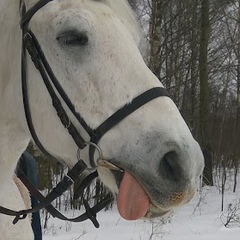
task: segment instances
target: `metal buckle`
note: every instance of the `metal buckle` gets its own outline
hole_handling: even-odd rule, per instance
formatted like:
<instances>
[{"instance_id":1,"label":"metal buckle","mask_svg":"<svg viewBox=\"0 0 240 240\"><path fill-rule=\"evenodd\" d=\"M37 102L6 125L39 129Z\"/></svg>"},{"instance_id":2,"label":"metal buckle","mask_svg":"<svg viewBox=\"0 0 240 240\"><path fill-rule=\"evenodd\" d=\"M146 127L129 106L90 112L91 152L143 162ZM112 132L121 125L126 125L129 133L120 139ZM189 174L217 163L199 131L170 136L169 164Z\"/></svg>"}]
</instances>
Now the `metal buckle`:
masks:
<instances>
[{"instance_id":1,"label":"metal buckle","mask_svg":"<svg viewBox=\"0 0 240 240\"><path fill-rule=\"evenodd\" d=\"M95 147L97 150L99 155L95 163L95 166L90 168L86 168L88 169L86 170L93 171L97 170L98 167L102 167L107 168L111 170L119 171L124 172L124 170L117 166L107 160L103 159L103 156L101 148L96 144L92 142L85 142L86 145ZM77 156L78 159L80 159L80 155L81 149L78 149Z\"/></svg>"},{"instance_id":2,"label":"metal buckle","mask_svg":"<svg viewBox=\"0 0 240 240\"><path fill-rule=\"evenodd\" d=\"M99 155L96 161L95 162L95 166L93 167L86 168L86 170L93 171L97 170L98 166L98 162L100 158L101 160L103 157L102 151L98 145L92 142L85 142L86 145L95 147L95 149L97 149ZM81 150L79 147L77 153L77 158L78 160L81 159L80 156Z\"/></svg>"}]
</instances>

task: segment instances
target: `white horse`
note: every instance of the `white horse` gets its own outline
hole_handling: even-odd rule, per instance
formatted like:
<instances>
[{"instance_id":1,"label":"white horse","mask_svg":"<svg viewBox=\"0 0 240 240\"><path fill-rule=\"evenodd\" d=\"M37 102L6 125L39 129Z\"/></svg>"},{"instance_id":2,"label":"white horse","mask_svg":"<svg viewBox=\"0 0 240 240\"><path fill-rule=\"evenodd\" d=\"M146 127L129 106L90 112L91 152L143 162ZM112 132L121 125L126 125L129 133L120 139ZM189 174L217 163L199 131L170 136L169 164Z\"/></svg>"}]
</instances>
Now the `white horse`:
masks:
<instances>
[{"instance_id":1,"label":"white horse","mask_svg":"<svg viewBox=\"0 0 240 240\"><path fill-rule=\"evenodd\" d=\"M78 112L91 129L95 129L110 116L127 103L131 103L135 97L152 88L162 87L161 83L146 66L139 51L140 37L138 26L128 4L125 0L54 0L41 7L29 20L29 27L36 37L57 79ZM124 169L120 182L114 172L104 167L97 167L101 179L117 197L119 212L125 219L137 219L143 217L152 217L162 215L176 207L189 201L192 197L196 187L196 183L203 169L203 157L199 146L193 138L188 128L175 105L169 97L163 96L148 102L129 115L108 131L97 143L103 154L103 158ZM7 207L18 210L25 208L24 202L13 180L16 163L28 144L31 137L26 122L22 100L21 83L21 36L19 4L21 0L0 0L0 9L0 121L0 206ZM61 123L51 103L51 99L43 83L41 76L28 56L28 69L27 73L30 107L33 124L39 139L47 151L58 158L64 160L70 167L76 163L78 148L66 129ZM33 239L29 219L25 219L13 226L12 222L13 218L8 216L0 215L0 238L4 240L28 240ZM85 140L89 142L89 136L66 105L62 103L71 120ZM81 151L81 156L89 166L88 151L87 147ZM38 0L24 0L27 10L34 6Z\"/></svg>"}]
</instances>

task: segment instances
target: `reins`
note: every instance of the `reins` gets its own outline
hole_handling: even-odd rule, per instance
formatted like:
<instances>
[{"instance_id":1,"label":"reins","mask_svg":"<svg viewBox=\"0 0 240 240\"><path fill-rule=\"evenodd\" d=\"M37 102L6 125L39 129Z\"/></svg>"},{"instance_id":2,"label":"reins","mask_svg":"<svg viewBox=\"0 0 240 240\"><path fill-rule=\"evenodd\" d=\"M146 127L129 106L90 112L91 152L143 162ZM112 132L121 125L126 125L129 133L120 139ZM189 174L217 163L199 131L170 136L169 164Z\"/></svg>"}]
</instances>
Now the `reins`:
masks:
<instances>
[{"instance_id":1,"label":"reins","mask_svg":"<svg viewBox=\"0 0 240 240\"><path fill-rule=\"evenodd\" d=\"M61 213L55 208L51 204L55 199L63 194L87 168L86 164L82 161L78 161L78 162L65 176L62 181L58 183L56 187L52 189L52 191L45 197L38 191L21 170L19 167L16 172L17 176L27 188L30 193L40 202L33 208L25 210L17 211L11 210L7 208L0 206L0 212L7 215L11 216L15 216L14 221L13 219L13 224L16 224L18 221L26 218L28 214L32 213L37 212L43 208L44 208L54 217L58 218L62 220L74 222L81 222L90 219L96 228L98 228L99 224L96 218L96 214L103 209L112 202L113 198L112 197L108 197L104 199L93 207L91 208L86 200L83 200L83 202L86 212L83 214L75 218L68 218ZM94 179L99 176L96 171L87 176L87 181L84 181L79 185L77 193L79 196L83 192L85 188L89 186Z\"/></svg>"},{"instance_id":2,"label":"reins","mask_svg":"<svg viewBox=\"0 0 240 240\"><path fill-rule=\"evenodd\" d=\"M20 9L21 19L20 24L22 31L22 49L21 72L23 101L28 127L34 141L41 151L47 156L51 158L55 158L48 152L42 144L37 135L32 120L28 97L27 70L27 54L31 57L32 61L39 72L48 92L51 97L53 106L60 120L65 128L71 136L80 151L87 146L89 146L89 160L91 167L90 170L81 158L77 156L77 162L74 166L57 186L45 197L36 189L19 169L16 170L17 175L28 189L31 194L37 198L39 204L33 208L19 211L14 211L0 206L0 213L6 214L11 216L15 216L13 223L15 224L20 220L26 218L27 214L36 212L45 207L51 214L54 217L74 222L80 222L90 218L96 228L100 226L96 219L96 214L110 203L114 199L111 197L104 199L98 204L91 208L86 200L83 201L86 212L77 218L70 219L64 216L51 205L54 200L61 195L74 183L76 179L84 173L91 171L81 183L75 196L79 196L84 190L98 175L96 170L99 165L105 166L112 170L122 170L111 164L106 160L103 160L101 150L97 144L106 133L113 128L120 122L136 110L142 106L156 98L164 96L168 96L167 90L161 87L156 87L148 90L133 99L131 103L125 105L113 114L95 129L91 129L87 123L77 111L71 101L60 84L46 58L36 37L29 27L29 23L36 12L54 0L39 0L33 7L26 11L24 0L20 0ZM90 141L86 142L72 122L62 105L62 101L64 102L73 115L78 121L79 126L83 128L90 137ZM99 158L95 162L94 157L96 148L99 153Z\"/></svg>"}]
</instances>

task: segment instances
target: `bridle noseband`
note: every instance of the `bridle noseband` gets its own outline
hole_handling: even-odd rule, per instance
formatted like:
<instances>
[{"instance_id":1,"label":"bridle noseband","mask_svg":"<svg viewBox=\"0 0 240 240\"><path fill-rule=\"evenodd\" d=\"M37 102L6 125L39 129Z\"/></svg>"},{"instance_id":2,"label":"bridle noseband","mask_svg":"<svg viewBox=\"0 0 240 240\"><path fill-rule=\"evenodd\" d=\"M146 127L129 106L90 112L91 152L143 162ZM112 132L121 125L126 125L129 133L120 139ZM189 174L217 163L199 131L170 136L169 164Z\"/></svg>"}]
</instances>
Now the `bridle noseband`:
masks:
<instances>
[{"instance_id":1,"label":"bridle noseband","mask_svg":"<svg viewBox=\"0 0 240 240\"><path fill-rule=\"evenodd\" d=\"M120 122L136 110L145 104L156 98L164 96L169 96L167 90L161 87L158 87L150 89L133 99L131 103L127 104L114 113L99 126L95 129L91 129L87 123L76 110L70 99L68 97L52 70L34 34L29 28L29 22L37 11L53 0L40 0L31 8L27 12L25 5L24 0L20 0L20 5L21 19L20 24L22 31L22 90L25 113L28 126L33 139L41 151L48 157L54 158L45 148L41 143L35 131L31 116L28 98L27 73L27 52L31 57L32 61L39 72L52 100L52 104L64 127L66 128L76 144L79 150L83 149L89 144L89 158L91 167L95 169L97 164L94 159L94 151L98 148L97 144L106 133L113 128ZM31 185L21 172L18 175L36 198L39 200L39 204L35 208L21 211L14 211L1 207L0 208L0 213L16 216L14 223L21 219L25 218L28 213L32 213L44 208L45 208L55 217L65 220L70 220L74 222L79 222L89 218L97 228L99 225L96 219L96 213L105 207L112 199L105 199L91 209L86 201L84 201L86 212L84 215L74 219L69 219L65 217L55 209L50 203L68 189L67 188L87 169L86 164L78 156L76 165L68 172L63 181L58 184L49 195L45 198L35 189ZM77 129L71 121L62 105L61 101L63 101L78 121L79 125L83 127L90 137L90 142L86 142ZM88 175L80 188L82 192L89 183L99 175L94 171L89 175ZM60 96L61 100L57 97Z\"/></svg>"}]
</instances>

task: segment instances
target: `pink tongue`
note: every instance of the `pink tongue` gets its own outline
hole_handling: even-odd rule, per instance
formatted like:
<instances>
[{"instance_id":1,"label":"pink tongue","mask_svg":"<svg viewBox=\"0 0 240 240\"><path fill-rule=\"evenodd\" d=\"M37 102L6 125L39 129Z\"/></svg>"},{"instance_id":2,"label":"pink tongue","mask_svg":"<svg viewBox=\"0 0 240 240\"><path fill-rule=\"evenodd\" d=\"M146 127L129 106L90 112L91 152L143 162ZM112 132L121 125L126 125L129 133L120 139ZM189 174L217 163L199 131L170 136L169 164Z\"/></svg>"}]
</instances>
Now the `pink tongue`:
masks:
<instances>
[{"instance_id":1,"label":"pink tongue","mask_svg":"<svg viewBox=\"0 0 240 240\"><path fill-rule=\"evenodd\" d=\"M125 172L124 175L123 179L120 185L119 193L117 201L118 209L120 214L124 219L129 220L136 220L145 216L149 208L150 202L149 204L149 199L144 189L143 188L135 178L134 176L127 172Z\"/></svg>"}]
</instances>

